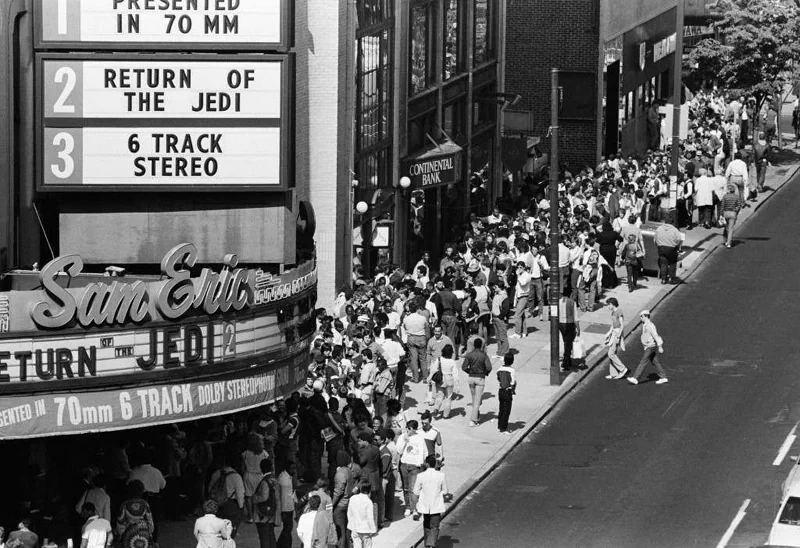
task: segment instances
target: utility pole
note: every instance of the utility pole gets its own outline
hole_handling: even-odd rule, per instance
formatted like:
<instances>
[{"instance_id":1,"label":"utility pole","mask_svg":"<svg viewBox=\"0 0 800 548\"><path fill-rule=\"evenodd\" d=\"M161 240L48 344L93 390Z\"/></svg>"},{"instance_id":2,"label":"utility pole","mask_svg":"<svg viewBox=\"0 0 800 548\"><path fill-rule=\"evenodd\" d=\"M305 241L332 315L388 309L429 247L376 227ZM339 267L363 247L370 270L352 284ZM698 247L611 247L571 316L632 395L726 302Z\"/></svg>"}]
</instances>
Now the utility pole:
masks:
<instances>
[{"instance_id":1,"label":"utility pole","mask_svg":"<svg viewBox=\"0 0 800 548\"><path fill-rule=\"evenodd\" d=\"M676 8L676 45L674 54L673 101L672 143L671 148L670 183L670 192L675 191L678 175L680 152L680 130L681 108L682 82L682 65L685 0L678 0ZM677 225L677 211L672 214L672 224Z\"/></svg>"},{"instance_id":2,"label":"utility pole","mask_svg":"<svg viewBox=\"0 0 800 548\"><path fill-rule=\"evenodd\" d=\"M560 71L555 67L551 71L551 124L550 128L551 146L549 192L550 212L550 281L549 299L550 307L550 384L555 386L561 384L559 357L559 304L561 289L560 285L559 252L560 231L558 193L559 176L560 170L558 156L558 142L559 120L560 92L558 84Z\"/></svg>"}]
</instances>

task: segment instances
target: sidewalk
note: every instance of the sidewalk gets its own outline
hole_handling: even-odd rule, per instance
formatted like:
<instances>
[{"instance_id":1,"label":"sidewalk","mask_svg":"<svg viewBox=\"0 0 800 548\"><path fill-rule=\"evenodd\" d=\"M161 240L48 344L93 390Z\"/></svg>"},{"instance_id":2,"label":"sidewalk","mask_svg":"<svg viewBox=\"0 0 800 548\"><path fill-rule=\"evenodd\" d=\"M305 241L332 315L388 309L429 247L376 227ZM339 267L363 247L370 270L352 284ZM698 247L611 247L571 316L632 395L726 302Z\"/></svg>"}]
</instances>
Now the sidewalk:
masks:
<instances>
[{"instance_id":1,"label":"sidewalk","mask_svg":"<svg viewBox=\"0 0 800 548\"><path fill-rule=\"evenodd\" d=\"M619 300L627 322L624 333L629 334L639 325L637 314L642 308L653 308L679 285L660 285L657 276L651 275L647 282L641 282L632 294L623 283L615 290L607 290L596 311L580 315L581 332L587 347L588 370L573 373L566 377L560 386L551 386L549 382L549 323L534 320L528 328L528 336L520 339L511 339L511 349L516 350L517 396L514 401L509 428L514 435L499 434L496 424L497 408L497 378L492 374L487 380L486 391L481 408L481 424L473 429L468 426L469 398L466 375L461 373L460 390L464 396L453 402L451 419L433 422L443 437L446 475L449 490L455 496L447 512L471 493L474 489L504 458L518 444L585 378L598 367L605 376L606 365L602 343L610 324L610 314L603 304L606 298L614 296ZM687 231L677 277L684 281L712 252L731 253L722 246L722 229L695 228ZM800 153L787 147L779 154L774 166L768 169L766 185L770 190L760 195L758 201L740 213L738 227L743 224L800 169ZM395 507L395 521L374 538L374 548L406 548L416 546L422 539L422 522L403 517L404 507L398 502ZM161 546L168 548L194 548L193 521L161 523ZM406 400L406 408L410 419L429 408L424 404L426 387L422 384L411 384ZM257 548L259 544L254 525L243 523L236 541L239 548ZM630 364L632 355L623 353L622 359ZM496 347L493 342L488 349L492 355ZM493 360L495 370L499 365L499 360ZM300 547L299 540L295 537L294 546ZM623 268L617 272L624 277Z\"/></svg>"}]
</instances>

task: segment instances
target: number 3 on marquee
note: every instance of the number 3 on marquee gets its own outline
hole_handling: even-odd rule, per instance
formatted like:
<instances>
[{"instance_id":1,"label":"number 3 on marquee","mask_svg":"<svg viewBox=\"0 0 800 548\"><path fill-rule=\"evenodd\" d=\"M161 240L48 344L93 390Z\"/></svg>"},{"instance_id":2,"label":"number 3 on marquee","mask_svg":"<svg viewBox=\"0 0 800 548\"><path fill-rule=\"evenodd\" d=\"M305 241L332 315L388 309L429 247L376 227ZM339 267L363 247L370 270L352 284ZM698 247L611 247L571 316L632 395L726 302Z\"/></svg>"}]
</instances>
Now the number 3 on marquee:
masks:
<instances>
[{"instance_id":1,"label":"number 3 on marquee","mask_svg":"<svg viewBox=\"0 0 800 548\"><path fill-rule=\"evenodd\" d=\"M71 155L75 147L74 137L69 132L58 132L53 138L52 144L61 149L57 151L57 156L63 165L55 164L51 164L50 169L53 175L60 179L67 179L73 174L75 165Z\"/></svg>"}]
</instances>

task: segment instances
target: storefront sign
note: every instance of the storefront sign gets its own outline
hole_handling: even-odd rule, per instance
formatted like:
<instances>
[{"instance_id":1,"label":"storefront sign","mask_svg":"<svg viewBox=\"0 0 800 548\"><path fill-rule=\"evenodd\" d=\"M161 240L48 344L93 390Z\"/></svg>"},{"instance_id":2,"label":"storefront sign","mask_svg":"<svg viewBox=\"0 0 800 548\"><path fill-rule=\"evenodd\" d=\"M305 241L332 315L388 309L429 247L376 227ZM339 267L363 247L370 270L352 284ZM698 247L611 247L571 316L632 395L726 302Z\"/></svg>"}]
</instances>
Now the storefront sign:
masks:
<instances>
[{"instance_id":1,"label":"storefront sign","mask_svg":"<svg viewBox=\"0 0 800 548\"><path fill-rule=\"evenodd\" d=\"M149 127L127 128L88 127L84 128L48 127L44 131L42 165L43 187L73 188L112 187L116 189L166 188L190 185L195 190L204 186L233 188L246 186L277 187L281 184L281 131L279 127L249 128L215 127L202 129Z\"/></svg>"},{"instance_id":2,"label":"storefront sign","mask_svg":"<svg viewBox=\"0 0 800 548\"><path fill-rule=\"evenodd\" d=\"M294 298L317 285L317 271L315 261L309 261L280 275L257 270L238 268L236 255L227 255L221 259L221 268L204 268L194 273L189 270L195 263L197 255L196 245L186 243L176 246L165 255L161 263L162 275L158 280L138 280L126 277L115 278L96 275L92 283L66 282L65 275L75 278L82 273L83 262L78 255L59 256L45 265L38 273L41 290L0 292L0 321L6 321L8 333L50 332L55 329L82 329L100 327L115 327L152 322L174 321L196 316L211 317L229 312L244 312Z\"/></svg>"},{"instance_id":3,"label":"storefront sign","mask_svg":"<svg viewBox=\"0 0 800 548\"><path fill-rule=\"evenodd\" d=\"M654 44L654 62L657 62L670 54L674 53L676 49L676 35L674 32L673 34L665 38Z\"/></svg>"},{"instance_id":4,"label":"storefront sign","mask_svg":"<svg viewBox=\"0 0 800 548\"><path fill-rule=\"evenodd\" d=\"M0 438L11 439L118 430L191 420L244 410L266 404L278 398L285 398L302 385L305 379L306 352L271 370L243 371L213 380L135 387L128 389L41 395L0 396Z\"/></svg>"},{"instance_id":5,"label":"storefront sign","mask_svg":"<svg viewBox=\"0 0 800 548\"><path fill-rule=\"evenodd\" d=\"M235 62L230 60L181 62L174 60L152 60L145 62L132 61L47 59L43 61L44 93L44 117L52 118L151 118L155 115L172 118L190 119L239 118L273 121L273 125L279 125L281 114L282 84L282 63L278 60L264 60L257 62Z\"/></svg>"},{"instance_id":6,"label":"storefront sign","mask_svg":"<svg viewBox=\"0 0 800 548\"><path fill-rule=\"evenodd\" d=\"M41 47L78 47L82 45L120 49L129 46L142 47L155 44L165 47L236 44L240 48L276 48L285 44L285 2L281 0L36 0L37 34Z\"/></svg>"},{"instance_id":7,"label":"storefront sign","mask_svg":"<svg viewBox=\"0 0 800 548\"><path fill-rule=\"evenodd\" d=\"M413 160L408 163L407 168L407 174L411 180L411 188L419 188L434 187L451 183L456 182L456 174L457 154L448 154L446 155Z\"/></svg>"}]
</instances>

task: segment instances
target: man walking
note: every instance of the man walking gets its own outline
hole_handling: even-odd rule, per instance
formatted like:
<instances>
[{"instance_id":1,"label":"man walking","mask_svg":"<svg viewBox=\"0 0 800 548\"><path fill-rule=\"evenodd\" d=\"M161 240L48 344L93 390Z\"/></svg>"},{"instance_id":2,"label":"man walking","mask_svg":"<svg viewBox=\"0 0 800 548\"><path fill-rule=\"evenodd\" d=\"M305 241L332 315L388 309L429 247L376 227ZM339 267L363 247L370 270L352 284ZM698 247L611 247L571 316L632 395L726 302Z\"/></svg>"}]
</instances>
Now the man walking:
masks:
<instances>
[{"instance_id":1,"label":"man walking","mask_svg":"<svg viewBox=\"0 0 800 548\"><path fill-rule=\"evenodd\" d=\"M724 195L722 201L722 209L726 224L725 233L726 231L726 241L725 246L730 249L732 245L734 230L739 211L741 210L742 204L737 193L737 188L733 185L729 185L727 194Z\"/></svg>"},{"instance_id":2,"label":"man walking","mask_svg":"<svg viewBox=\"0 0 800 548\"><path fill-rule=\"evenodd\" d=\"M650 320L650 310L644 310L639 314L642 321L641 341L644 348L642 357L633 375L626 380L632 384L637 385L639 382L639 378L649 363L652 363L656 370L659 377L655 384L663 384L669 382L658 355L663 353L663 339L659 336L655 324Z\"/></svg>"},{"instance_id":3,"label":"man walking","mask_svg":"<svg viewBox=\"0 0 800 548\"><path fill-rule=\"evenodd\" d=\"M110 523L99 516L93 503L87 501L83 506L83 515L87 520L82 529L81 542L81 548L105 548L110 547L113 541L113 535Z\"/></svg>"},{"instance_id":4,"label":"man walking","mask_svg":"<svg viewBox=\"0 0 800 548\"><path fill-rule=\"evenodd\" d=\"M561 372L564 373L571 371L572 367L572 360L571 356L574 340L580 333L580 329L576 321L576 308L575 303L571 296L571 290L565 287L559 302L559 330L564 342L564 352L562 361Z\"/></svg>"},{"instance_id":5,"label":"man walking","mask_svg":"<svg viewBox=\"0 0 800 548\"><path fill-rule=\"evenodd\" d=\"M746 163L742 160L742 156L740 152L736 152L734 155L734 160L730 162L725 172L725 175L729 184L733 184L737 187L740 199L744 207L749 207L745 201L745 193L744 189L749 185L749 169Z\"/></svg>"},{"instance_id":6,"label":"man walking","mask_svg":"<svg viewBox=\"0 0 800 548\"><path fill-rule=\"evenodd\" d=\"M373 502L370 496L371 487L369 483L362 483L360 486L360 492L352 497L349 502L347 512L348 524L348 528L352 533L352 544L353 548L371 548L373 544L372 538L377 532L377 525L375 522L375 516L373 508Z\"/></svg>"},{"instance_id":7,"label":"man walking","mask_svg":"<svg viewBox=\"0 0 800 548\"><path fill-rule=\"evenodd\" d=\"M760 132L758 136L758 140L753 148L756 171L757 187L757 192L760 193L764 191L764 187L766 171L771 159L771 148L766 142L764 132Z\"/></svg>"},{"instance_id":8,"label":"man walking","mask_svg":"<svg viewBox=\"0 0 800 548\"><path fill-rule=\"evenodd\" d=\"M486 376L491 372L492 368L491 362L489 358L483 350L483 340L477 337L474 342L474 350L468 353L464 358L462 369L469 375L468 382L472 398L472 405L470 427L478 426L479 420L480 406L485 387Z\"/></svg>"},{"instance_id":9,"label":"man walking","mask_svg":"<svg viewBox=\"0 0 800 548\"><path fill-rule=\"evenodd\" d=\"M437 546L441 517L445 510L445 497L447 493L447 487L444 473L436 469L436 457L430 454L426 459L427 470L418 475L414 490L418 500L416 507L417 512L423 515L424 544L425 548L432 548Z\"/></svg>"},{"instance_id":10,"label":"man walking","mask_svg":"<svg viewBox=\"0 0 800 548\"><path fill-rule=\"evenodd\" d=\"M622 335L624 323L624 317L622 311L619 307L619 301L612 297L607 299L607 303L611 313L611 326L605 337L605 344L608 348L609 369L609 373L605 378L609 380L619 379L623 377L627 374L628 370L617 355L617 349L625 350L625 343Z\"/></svg>"},{"instance_id":11,"label":"man walking","mask_svg":"<svg viewBox=\"0 0 800 548\"><path fill-rule=\"evenodd\" d=\"M425 440L417 431L419 425L417 421L412 419L406 422L406 432L397 439L397 450L400 455L400 472L403 485L405 508L404 517L410 516L413 511L417 520L416 507L417 497L414 491L415 482L427 454L427 446Z\"/></svg>"}]
</instances>

